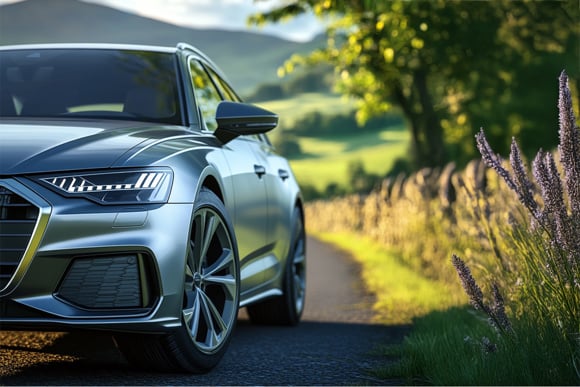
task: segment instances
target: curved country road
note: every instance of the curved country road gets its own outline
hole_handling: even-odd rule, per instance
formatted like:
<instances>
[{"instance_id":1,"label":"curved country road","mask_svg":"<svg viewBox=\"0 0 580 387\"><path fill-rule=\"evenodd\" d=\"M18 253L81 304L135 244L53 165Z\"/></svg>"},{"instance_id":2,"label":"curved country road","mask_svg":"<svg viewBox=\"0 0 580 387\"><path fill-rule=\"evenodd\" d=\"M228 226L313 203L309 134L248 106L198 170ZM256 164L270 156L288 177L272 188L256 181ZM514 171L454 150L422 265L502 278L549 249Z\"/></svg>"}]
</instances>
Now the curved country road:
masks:
<instances>
[{"instance_id":1,"label":"curved country road","mask_svg":"<svg viewBox=\"0 0 580 387\"><path fill-rule=\"evenodd\" d=\"M381 380L371 375L368 370L389 361L373 353L377 345L400 342L408 328L396 326L385 326L371 323L372 313L372 297L364 293L355 264L343 253L310 237L308 241L307 302L302 324L296 327L254 326L248 322L244 310L240 312L239 321L229 349L218 367L207 375L163 374L142 372L131 369L119 354L108 336L82 333L0 332L0 385L374 385L397 384L397 381Z\"/></svg>"}]
</instances>

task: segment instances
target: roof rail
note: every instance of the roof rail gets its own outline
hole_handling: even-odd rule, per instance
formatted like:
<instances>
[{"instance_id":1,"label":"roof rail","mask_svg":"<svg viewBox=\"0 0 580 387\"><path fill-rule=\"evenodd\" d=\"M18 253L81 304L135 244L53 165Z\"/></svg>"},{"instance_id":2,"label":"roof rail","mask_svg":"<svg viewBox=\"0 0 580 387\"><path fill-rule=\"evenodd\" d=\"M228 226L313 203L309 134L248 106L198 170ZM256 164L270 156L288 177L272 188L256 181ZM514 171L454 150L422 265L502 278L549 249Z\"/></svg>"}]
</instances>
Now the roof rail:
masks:
<instances>
[{"instance_id":1,"label":"roof rail","mask_svg":"<svg viewBox=\"0 0 580 387\"><path fill-rule=\"evenodd\" d=\"M187 43L181 42L179 42L176 46L176 48L181 49L189 49L194 51L198 51L195 47Z\"/></svg>"}]
</instances>

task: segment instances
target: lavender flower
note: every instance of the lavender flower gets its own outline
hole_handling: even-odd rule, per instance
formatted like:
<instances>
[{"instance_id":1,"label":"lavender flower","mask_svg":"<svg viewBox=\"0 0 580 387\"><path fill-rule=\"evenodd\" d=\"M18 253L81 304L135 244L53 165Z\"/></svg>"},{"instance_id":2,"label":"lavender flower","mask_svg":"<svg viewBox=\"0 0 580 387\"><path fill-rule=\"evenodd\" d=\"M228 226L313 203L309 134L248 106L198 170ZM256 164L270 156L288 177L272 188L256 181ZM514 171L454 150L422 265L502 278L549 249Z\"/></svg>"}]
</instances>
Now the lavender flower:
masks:
<instances>
[{"instance_id":1,"label":"lavender flower","mask_svg":"<svg viewBox=\"0 0 580 387\"><path fill-rule=\"evenodd\" d=\"M556 233L556 227L552 214L555 210L553 201L548 200L548 198L551 194L551 179L546 162L546 153L540 148L532 164L533 174L540 188L542 197L544 200L544 207L538 219L543 227L550 233L553 235Z\"/></svg>"},{"instance_id":2,"label":"lavender flower","mask_svg":"<svg viewBox=\"0 0 580 387\"><path fill-rule=\"evenodd\" d=\"M510 156L512 166L515 176L515 180L507 169L503 167L501 157L494 153L485 136L482 128L479 133L475 136L477 145L485 164L496 171L503 179L511 190L515 192L518 196L519 201L529 210L534 217L538 216L538 205L534 198L532 193L533 185L528 178L525 169L523 162L521 158L519 149L514 139L512 142Z\"/></svg>"},{"instance_id":3,"label":"lavender flower","mask_svg":"<svg viewBox=\"0 0 580 387\"><path fill-rule=\"evenodd\" d=\"M577 125L572 106L572 100L566 73L562 72L559 81L559 143L560 165L557 166L553 153L540 150L532 163L532 171L542 199L542 206L535 200L534 193L535 187L529 178L516 141L512 140L510 155L511 173L504 167L500 156L495 154L488 143L482 130L475 136L478 148L486 165L494 170L517 195L519 200L531 214L531 228L527 231L514 228L514 246L522 246L526 251L522 255L524 260L522 268L530 270L531 297L545 316L557 323L566 334L578 330L578 291L580 284L580 129ZM472 305L487 314L490 322L499 332L515 334L505 311L504 301L497 286L493 284L493 300L489 306L484 303L482 292L475 282L468 267L457 256L453 255L453 263ZM495 351L494 345L488 340L482 340L481 344L486 352Z\"/></svg>"},{"instance_id":4,"label":"lavender flower","mask_svg":"<svg viewBox=\"0 0 580 387\"><path fill-rule=\"evenodd\" d=\"M505 311L505 307L503 298L500 293L497 284L494 283L492 288L494 301L491 309L492 319L494 320L494 324L500 331L513 333L513 329Z\"/></svg>"},{"instance_id":5,"label":"lavender flower","mask_svg":"<svg viewBox=\"0 0 580 387\"><path fill-rule=\"evenodd\" d=\"M544 202L544 209L540 217L542 225L550 233L552 242L554 246L556 254L554 254L555 265L554 269L564 274L566 265L576 268L580 259L580 243L576 229L578 226L568 214L563 191L562 182L552 154L540 150L537 155L533 163L533 169L534 175L539 184Z\"/></svg>"},{"instance_id":6,"label":"lavender flower","mask_svg":"<svg viewBox=\"0 0 580 387\"><path fill-rule=\"evenodd\" d=\"M475 309L481 310L487 313L488 309L485 305L483 301L483 293L481 289L477 284L471 273L469 267L456 255L452 253L452 263L456 270L460 279L462 285L470 300L470 302Z\"/></svg>"},{"instance_id":7,"label":"lavender flower","mask_svg":"<svg viewBox=\"0 0 580 387\"><path fill-rule=\"evenodd\" d=\"M559 84L559 100L558 104L559 112L559 120L560 128L559 132L560 142L558 147L560 154L560 159L564 172L564 179L568 197L571 212L566 230L569 242L567 254L568 262L573 269L573 273L577 276L580 263L580 231L580 128L578 128L572 105L572 99L569 87L567 74L564 70L560 75ZM573 280L577 285L579 280L576 276Z\"/></svg>"},{"instance_id":8,"label":"lavender flower","mask_svg":"<svg viewBox=\"0 0 580 387\"><path fill-rule=\"evenodd\" d=\"M535 159L533 165L533 172L535 177L539 184L544 202L543 216L549 216L553 217L554 225L562 227L566 221L567 215L566 207L561 179L552 154L540 150ZM553 236L557 238L558 234L556 230L548 230L554 231Z\"/></svg>"},{"instance_id":9,"label":"lavender flower","mask_svg":"<svg viewBox=\"0 0 580 387\"><path fill-rule=\"evenodd\" d=\"M511 177L510 173L502 166L502 160L500 156L494 153L485 136L483 129L480 129L480 132L475 136L477 145L483 160L486 165L491 168L495 170L505 181L509 188L516 192L518 190L516 185Z\"/></svg>"},{"instance_id":10,"label":"lavender flower","mask_svg":"<svg viewBox=\"0 0 580 387\"><path fill-rule=\"evenodd\" d=\"M511 164L515 177L515 182L519 188L515 191L518 193L520 200L534 216L538 216L538 205L533 196L533 190L534 186L528 177L524 164L521 157L521 153L516 141L515 138L512 138L510 157Z\"/></svg>"},{"instance_id":11,"label":"lavender flower","mask_svg":"<svg viewBox=\"0 0 580 387\"><path fill-rule=\"evenodd\" d=\"M484 312L488 315L490 325L494 327L499 333L513 333L513 329L505 311L504 300L499 291L497 284L493 283L493 303L491 307L485 304L483 298L483 292L474 279L468 266L457 255L452 254L452 263L458 274L463 287L469 297L471 305L476 309Z\"/></svg>"},{"instance_id":12,"label":"lavender flower","mask_svg":"<svg viewBox=\"0 0 580 387\"><path fill-rule=\"evenodd\" d=\"M558 101L560 127L559 134L560 140L559 147L561 163L564 169L565 181L573 216L578 222L580 219L580 135L573 110L571 94L568 84L568 78L566 72L562 71L559 80L559 103Z\"/></svg>"}]
</instances>

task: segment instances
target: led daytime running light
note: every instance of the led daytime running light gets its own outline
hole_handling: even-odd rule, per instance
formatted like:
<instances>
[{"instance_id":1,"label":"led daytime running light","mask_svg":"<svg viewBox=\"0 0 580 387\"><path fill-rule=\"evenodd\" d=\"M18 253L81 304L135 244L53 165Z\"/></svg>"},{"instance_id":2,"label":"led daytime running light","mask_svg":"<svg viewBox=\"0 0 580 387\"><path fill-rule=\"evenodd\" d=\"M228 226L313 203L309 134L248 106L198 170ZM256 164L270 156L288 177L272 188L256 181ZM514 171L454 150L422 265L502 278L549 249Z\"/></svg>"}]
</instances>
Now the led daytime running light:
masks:
<instances>
[{"instance_id":1,"label":"led daytime running light","mask_svg":"<svg viewBox=\"0 0 580 387\"><path fill-rule=\"evenodd\" d=\"M166 172L142 172L135 183L111 184L95 184L81 176L55 177L44 180L68 193L112 192L110 191L139 190L148 189L152 190L157 188L167 174Z\"/></svg>"}]
</instances>

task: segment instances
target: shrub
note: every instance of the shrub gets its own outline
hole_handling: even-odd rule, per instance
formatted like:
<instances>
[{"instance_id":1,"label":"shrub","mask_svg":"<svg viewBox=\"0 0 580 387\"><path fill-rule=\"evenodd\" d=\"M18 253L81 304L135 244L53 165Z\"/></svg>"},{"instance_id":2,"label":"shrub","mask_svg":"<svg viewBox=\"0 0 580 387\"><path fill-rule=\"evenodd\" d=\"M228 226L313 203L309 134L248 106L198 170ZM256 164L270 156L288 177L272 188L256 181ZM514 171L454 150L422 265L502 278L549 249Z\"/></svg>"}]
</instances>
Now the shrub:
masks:
<instances>
[{"instance_id":1,"label":"shrub","mask_svg":"<svg viewBox=\"0 0 580 387\"><path fill-rule=\"evenodd\" d=\"M569 351L568 367L580 371L580 133L576 123L566 73L562 72L559 85L559 166L552 153L539 150L532 164L535 182L530 178L519 147L514 138L511 145L510 158L511 171L506 167L500 157L493 152L486 139L483 130L476 136L478 148L485 163L495 171L516 195L527 217L515 213L511 214L509 227L504 229L504 236L512 248L508 251L512 267L503 266L503 272L496 272L496 276L508 277L503 290L513 302L514 318L536 326L537 344L546 336L553 340L553 334L547 336L544 331L557 327L564 342L568 343L567 348L551 349ZM513 331L504 309L504 301L496 284L492 285L493 295L491 304L484 302L483 293L475 281L467 265L454 254L452 260L467 294L473 306L487 314L492 325L511 341L530 340ZM513 281L515 272L518 280Z\"/></svg>"},{"instance_id":2,"label":"shrub","mask_svg":"<svg viewBox=\"0 0 580 387\"><path fill-rule=\"evenodd\" d=\"M276 152L285 157L294 157L298 156L302 154L302 150L299 142L296 136L292 133L286 130L284 130L276 136L272 136L272 143L275 148Z\"/></svg>"},{"instance_id":3,"label":"shrub","mask_svg":"<svg viewBox=\"0 0 580 387\"><path fill-rule=\"evenodd\" d=\"M482 131L476 138L483 160L473 160L460 172L451 164L442 169L424 169L410 175L402 173L383 180L379 187L366 195L353 195L307 203L306 210L309 231L315 233L350 233L355 241L361 234L370 238L398 256L403 264L426 277L442 282L454 293L460 294L461 285L457 278L459 272L472 303L492 319L492 326L463 333L463 337L455 337L456 332L441 332L418 329L417 336L425 339L410 346L406 361L415 362L424 354L426 363L419 367L428 379L437 384L564 384L577 385L580 379L580 282L579 278L580 208L580 140L565 73L560 78L560 144L556 153L540 151L532 163L533 182L516 141L512 142L510 168L490 148ZM444 345L446 341L460 342L467 334L485 347L473 346L472 357L465 355L457 356L456 344ZM441 368L441 362L431 366L437 356L454 366L445 374L432 378ZM459 368L465 377L461 379L453 379ZM447 321L440 326L447 329L452 322ZM489 328L501 334L490 335Z\"/></svg>"}]
</instances>

